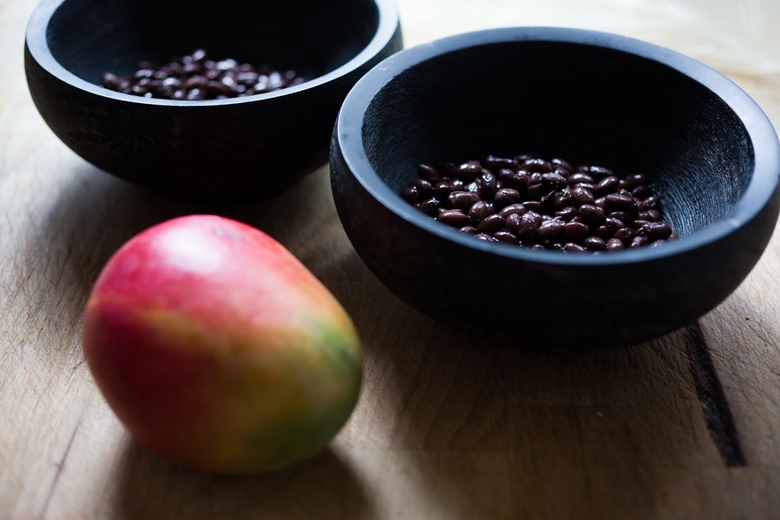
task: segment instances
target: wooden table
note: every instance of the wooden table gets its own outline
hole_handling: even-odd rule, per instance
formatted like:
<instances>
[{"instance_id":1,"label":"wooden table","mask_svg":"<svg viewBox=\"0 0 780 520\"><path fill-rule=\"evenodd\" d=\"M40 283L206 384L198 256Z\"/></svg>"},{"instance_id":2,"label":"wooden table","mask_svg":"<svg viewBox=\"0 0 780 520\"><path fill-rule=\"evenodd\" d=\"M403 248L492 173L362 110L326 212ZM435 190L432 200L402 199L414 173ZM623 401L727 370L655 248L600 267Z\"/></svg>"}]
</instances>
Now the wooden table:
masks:
<instances>
[{"instance_id":1,"label":"wooden table","mask_svg":"<svg viewBox=\"0 0 780 520\"><path fill-rule=\"evenodd\" d=\"M23 28L36 3L32 0L0 0L0 403L0 519L374 519L589 518L780 519L780 280L780 245L776 234L755 270L730 298L695 324L657 340L625 349L574 355L517 352L457 334L415 312L386 290L362 264L343 232L333 206L325 167L287 192L257 204L225 209L175 202L107 176L72 153L48 130L31 103L22 71ZM220 477L192 472L166 462L134 443L106 406L85 365L79 341L84 305L93 280L108 257L132 235L167 218L197 212L218 212L262 228L285 244L334 292L355 319L365 348L365 386L356 412L326 452L293 468L255 477ZM551 23L608 28L642 36L639 14L636 2L605 1L576 8L563 2L536 2L400 0L407 47L450 33L489 26ZM780 126L780 75L739 75L726 71Z\"/></svg>"}]
</instances>

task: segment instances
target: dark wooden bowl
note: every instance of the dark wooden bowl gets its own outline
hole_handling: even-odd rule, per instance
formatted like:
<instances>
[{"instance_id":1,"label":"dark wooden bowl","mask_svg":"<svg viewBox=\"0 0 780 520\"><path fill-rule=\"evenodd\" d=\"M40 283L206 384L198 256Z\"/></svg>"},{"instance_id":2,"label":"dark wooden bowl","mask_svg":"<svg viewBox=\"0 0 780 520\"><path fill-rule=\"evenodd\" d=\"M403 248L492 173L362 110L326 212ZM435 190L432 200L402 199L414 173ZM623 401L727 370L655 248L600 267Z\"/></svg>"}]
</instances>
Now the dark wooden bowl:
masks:
<instances>
[{"instance_id":1,"label":"dark wooden bowl","mask_svg":"<svg viewBox=\"0 0 780 520\"><path fill-rule=\"evenodd\" d=\"M224 0L218 3L202 0L43 0L31 17L26 34L25 65L30 93L42 117L62 141L95 166L124 179L176 197L212 200L231 200L262 197L286 187L304 175L327 163L329 139L341 101L358 78L374 65L402 47L398 12L392 0L355 0L262 2L247 0ZM251 97L204 101L177 101L145 98L110 91L98 85L104 71L130 76L140 61L168 62L169 57L187 55L200 47L212 56L256 64L268 63L281 70L292 69L312 80L301 85Z\"/></svg>"},{"instance_id":2,"label":"dark wooden bowl","mask_svg":"<svg viewBox=\"0 0 780 520\"><path fill-rule=\"evenodd\" d=\"M342 223L357 252L377 277L402 299L431 317L529 349L575 350L622 346L648 340L690 323L724 300L744 279L763 252L776 224L779 206L780 148L775 130L761 109L730 80L690 58L640 41L602 33L561 28L511 28L459 35L397 53L364 76L347 96L337 121L331 145L331 172L334 197ZM511 156L527 152L567 159L573 163L598 164L626 173L645 172L664 203L665 219L682 237L660 246L597 254L536 251L517 246L482 242L439 223L402 200L398 193L415 177L417 164L465 161L489 154Z\"/></svg>"}]
</instances>

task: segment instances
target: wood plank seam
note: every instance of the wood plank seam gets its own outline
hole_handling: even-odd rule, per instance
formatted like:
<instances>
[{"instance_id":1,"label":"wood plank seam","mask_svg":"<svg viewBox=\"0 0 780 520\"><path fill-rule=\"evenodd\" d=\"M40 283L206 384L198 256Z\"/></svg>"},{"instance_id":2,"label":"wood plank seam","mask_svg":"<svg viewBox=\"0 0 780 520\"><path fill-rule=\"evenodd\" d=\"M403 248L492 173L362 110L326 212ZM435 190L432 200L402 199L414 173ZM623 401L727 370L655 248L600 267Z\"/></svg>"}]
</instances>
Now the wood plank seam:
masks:
<instances>
[{"instance_id":1,"label":"wood plank seam","mask_svg":"<svg viewBox=\"0 0 780 520\"><path fill-rule=\"evenodd\" d=\"M690 369L696 390L702 409L708 432L720 455L727 467L741 467L746 466L746 461L740 444L736 427L733 416L713 363L705 336L698 321L685 327L683 336Z\"/></svg>"}]
</instances>

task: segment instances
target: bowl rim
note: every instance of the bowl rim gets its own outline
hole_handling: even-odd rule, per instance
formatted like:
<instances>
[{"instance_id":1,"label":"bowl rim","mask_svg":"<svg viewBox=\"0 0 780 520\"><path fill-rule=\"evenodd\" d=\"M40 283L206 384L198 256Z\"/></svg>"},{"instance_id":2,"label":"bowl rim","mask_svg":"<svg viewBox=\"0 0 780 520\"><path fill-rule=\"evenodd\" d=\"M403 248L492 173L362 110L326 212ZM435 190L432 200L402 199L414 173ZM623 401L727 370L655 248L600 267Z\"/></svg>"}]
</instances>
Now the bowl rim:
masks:
<instances>
[{"instance_id":1,"label":"bowl rim","mask_svg":"<svg viewBox=\"0 0 780 520\"><path fill-rule=\"evenodd\" d=\"M566 265L620 265L670 258L713 243L733 232L754 218L768 203L780 182L780 143L770 120L754 100L731 80L703 63L670 49L634 38L599 31L563 27L518 26L480 30L448 36L403 50L387 58L373 68L356 83L346 97L337 118L335 135L341 156L354 177L370 195L386 208L402 219L442 239L472 250L535 263ZM709 89L729 106L744 125L752 143L754 155L754 173L744 193L724 217L702 229L658 247L645 247L600 254L564 254L558 251L539 251L512 245L476 240L421 213L390 189L380 178L369 162L362 140L363 118L375 95L397 76L412 67L439 56L478 46L524 41L545 41L602 47L631 54L657 62L681 73Z\"/></svg>"},{"instance_id":2,"label":"bowl rim","mask_svg":"<svg viewBox=\"0 0 780 520\"><path fill-rule=\"evenodd\" d=\"M80 78L62 65L55 59L49 48L47 34L50 20L62 5L71 0L42 0L32 13L28 21L25 37L25 45L33 59L48 73L75 88L99 96L115 100L145 105L201 107L210 107L246 103L286 96L299 92L310 90L352 73L380 53L392 39L400 23L400 15L394 0L372 0L378 11L378 27L368 44L356 55L336 69L300 84L272 92L258 94L251 96L213 100L171 100L159 98L150 98L113 91Z\"/></svg>"}]
</instances>

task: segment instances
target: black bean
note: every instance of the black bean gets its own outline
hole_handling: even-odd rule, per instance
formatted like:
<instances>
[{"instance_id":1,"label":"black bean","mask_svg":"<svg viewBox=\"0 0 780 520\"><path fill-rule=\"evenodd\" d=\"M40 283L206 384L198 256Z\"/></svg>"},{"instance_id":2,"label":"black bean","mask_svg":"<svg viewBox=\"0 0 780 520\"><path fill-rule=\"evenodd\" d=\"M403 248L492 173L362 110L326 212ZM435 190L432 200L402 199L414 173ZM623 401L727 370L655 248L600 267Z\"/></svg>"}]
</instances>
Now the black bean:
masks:
<instances>
[{"instance_id":1,"label":"black bean","mask_svg":"<svg viewBox=\"0 0 780 520\"><path fill-rule=\"evenodd\" d=\"M599 225L603 224L606 220L606 216L604 210L600 207L590 204L584 204L578 209L582 217L584 222L594 225Z\"/></svg>"},{"instance_id":2,"label":"black bean","mask_svg":"<svg viewBox=\"0 0 780 520\"><path fill-rule=\"evenodd\" d=\"M505 218L512 214L516 214L521 215L527 211L527 209L525 205L521 203L517 203L515 204L511 204L502 208L498 214Z\"/></svg>"},{"instance_id":3,"label":"black bean","mask_svg":"<svg viewBox=\"0 0 780 520\"><path fill-rule=\"evenodd\" d=\"M610 175L600 180L596 185L596 192L598 196L603 196L611 193L618 189L620 181L616 176Z\"/></svg>"},{"instance_id":4,"label":"black bean","mask_svg":"<svg viewBox=\"0 0 780 520\"><path fill-rule=\"evenodd\" d=\"M563 250L567 252L585 252L586 248L580 245L573 243L569 242L564 245Z\"/></svg>"},{"instance_id":5,"label":"black bean","mask_svg":"<svg viewBox=\"0 0 780 520\"><path fill-rule=\"evenodd\" d=\"M482 172L482 167L479 161L468 161L468 162L461 164L458 169L458 173L459 177L465 181L468 180L472 180L478 177Z\"/></svg>"},{"instance_id":6,"label":"black bean","mask_svg":"<svg viewBox=\"0 0 780 520\"><path fill-rule=\"evenodd\" d=\"M564 222L568 222L578 216L579 216L579 212L577 208L573 206L569 206L561 209L555 212L555 216L561 218Z\"/></svg>"},{"instance_id":7,"label":"black bean","mask_svg":"<svg viewBox=\"0 0 780 520\"><path fill-rule=\"evenodd\" d=\"M419 178L417 178L411 182L411 186L416 187L422 199L427 199L433 197L433 187L429 181Z\"/></svg>"},{"instance_id":8,"label":"black bean","mask_svg":"<svg viewBox=\"0 0 780 520\"><path fill-rule=\"evenodd\" d=\"M433 185L434 195L437 199L442 200L446 200L451 192L452 192L452 188L449 182L444 181L440 181Z\"/></svg>"},{"instance_id":9,"label":"black bean","mask_svg":"<svg viewBox=\"0 0 780 520\"><path fill-rule=\"evenodd\" d=\"M540 240L545 241L550 241L564 235L564 223L555 219L551 219L542 223L539 227L537 231Z\"/></svg>"},{"instance_id":10,"label":"black bean","mask_svg":"<svg viewBox=\"0 0 780 520\"><path fill-rule=\"evenodd\" d=\"M528 200L523 202L523 206L524 205L528 211L532 211L542 215L545 211L545 206L540 201Z\"/></svg>"},{"instance_id":11,"label":"black bean","mask_svg":"<svg viewBox=\"0 0 780 520\"><path fill-rule=\"evenodd\" d=\"M562 169L569 173L573 172L573 168L572 168L571 164L564 160L559 158L554 158L549 161L557 169Z\"/></svg>"},{"instance_id":12,"label":"black bean","mask_svg":"<svg viewBox=\"0 0 780 520\"><path fill-rule=\"evenodd\" d=\"M594 184L595 180L591 176L584 172L575 172L568 177L567 181L569 185L573 185L582 183L587 184Z\"/></svg>"},{"instance_id":13,"label":"black bean","mask_svg":"<svg viewBox=\"0 0 780 520\"><path fill-rule=\"evenodd\" d=\"M639 200L643 200L651 196L652 192L649 187L645 185L641 185L633 188L631 191L632 196Z\"/></svg>"},{"instance_id":14,"label":"black bean","mask_svg":"<svg viewBox=\"0 0 780 520\"><path fill-rule=\"evenodd\" d=\"M664 222L648 222L638 229L638 235L645 236L651 241L668 239L672 231L669 225Z\"/></svg>"},{"instance_id":15,"label":"black bean","mask_svg":"<svg viewBox=\"0 0 780 520\"><path fill-rule=\"evenodd\" d=\"M509 188L502 188L496 191L494 199L494 203L499 209L507 206L513 204L520 202L521 195L519 191L515 189Z\"/></svg>"},{"instance_id":16,"label":"black bean","mask_svg":"<svg viewBox=\"0 0 780 520\"><path fill-rule=\"evenodd\" d=\"M630 213L637 211L637 205L634 199L629 195L618 193L610 193L603 197L605 208L610 212L620 211Z\"/></svg>"},{"instance_id":17,"label":"black bean","mask_svg":"<svg viewBox=\"0 0 780 520\"><path fill-rule=\"evenodd\" d=\"M660 209L660 199L657 195L652 195L641 201L638 204L639 209L641 210Z\"/></svg>"},{"instance_id":18,"label":"black bean","mask_svg":"<svg viewBox=\"0 0 780 520\"><path fill-rule=\"evenodd\" d=\"M621 181L621 187L628 189L632 189L638 186L642 186L647 184L647 180L646 176L642 173L638 173L634 174L631 174Z\"/></svg>"},{"instance_id":19,"label":"black bean","mask_svg":"<svg viewBox=\"0 0 780 520\"><path fill-rule=\"evenodd\" d=\"M484 167L489 169L492 171L499 171L502 169L506 169L515 170L518 166L517 161L510 158L499 157L490 155L488 155L483 162Z\"/></svg>"},{"instance_id":20,"label":"black bean","mask_svg":"<svg viewBox=\"0 0 780 520\"><path fill-rule=\"evenodd\" d=\"M532 172L545 173L553 171L553 167L551 163L543 159L539 158L528 158L519 165L519 167L527 171Z\"/></svg>"},{"instance_id":21,"label":"black bean","mask_svg":"<svg viewBox=\"0 0 780 520\"><path fill-rule=\"evenodd\" d=\"M441 206L441 203L438 199L433 198L422 201L417 208L423 212L432 216L436 215L438 211Z\"/></svg>"},{"instance_id":22,"label":"black bean","mask_svg":"<svg viewBox=\"0 0 780 520\"><path fill-rule=\"evenodd\" d=\"M592 251L605 251L608 249L607 244L604 239L597 236L590 236L584 239L584 246L587 250Z\"/></svg>"},{"instance_id":23,"label":"black bean","mask_svg":"<svg viewBox=\"0 0 780 520\"><path fill-rule=\"evenodd\" d=\"M480 233L484 233L492 235L503 228L505 224L505 219L498 214L495 214L488 216L477 225L477 231Z\"/></svg>"},{"instance_id":24,"label":"black bean","mask_svg":"<svg viewBox=\"0 0 780 520\"><path fill-rule=\"evenodd\" d=\"M627 225L624 222L618 219L611 216L607 216L605 224L611 233L614 234L618 230L623 228Z\"/></svg>"},{"instance_id":25,"label":"black bean","mask_svg":"<svg viewBox=\"0 0 780 520\"><path fill-rule=\"evenodd\" d=\"M515 235L518 233L520 226L522 213L512 213L507 215L505 219L505 225L507 230Z\"/></svg>"},{"instance_id":26,"label":"black bean","mask_svg":"<svg viewBox=\"0 0 780 520\"><path fill-rule=\"evenodd\" d=\"M480 200L479 194L467 191L452 191L448 197L449 206L456 209L467 210L475 203Z\"/></svg>"},{"instance_id":27,"label":"black bean","mask_svg":"<svg viewBox=\"0 0 780 520\"><path fill-rule=\"evenodd\" d=\"M533 211L529 211L522 215L521 215L518 224L516 234L520 240L532 240L536 238L537 231L542 221L541 215Z\"/></svg>"},{"instance_id":28,"label":"black bean","mask_svg":"<svg viewBox=\"0 0 780 520\"><path fill-rule=\"evenodd\" d=\"M567 179L561 175L556 173L543 173L541 177L541 182L544 191L555 190L561 190L568 185Z\"/></svg>"},{"instance_id":29,"label":"black bean","mask_svg":"<svg viewBox=\"0 0 780 520\"><path fill-rule=\"evenodd\" d=\"M484 199L493 199L498 189L498 181L496 177L493 173L488 170L483 170L480 178L481 182L480 196Z\"/></svg>"},{"instance_id":30,"label":"black bean","mask_svg":"<svg viewBox=\"0 0 780 520\"><path fill-rule=\"evenodd\" d=\"M494 233L493 236L495 238L500 242L511 244L518 244L518 238L513 234L505 230L501 230Z\"/></svg>"},{"instance_id":31,"label":"black bean","mask_svg":"<svg viewBox=\"0 0 780 520\"><path fill-rule=\"evenodd\" d=\"M601 239L605 241L609 239L612 235L608 227L604 224L601 225L592 230L592 235Z\"/></svg>"},{"instance_id":32,"label":"black bean","mask_svg":"<svg viewBox=\"0 0 780 520\"><path fill-rule=\"evenodd\" d=\"M486 202L480 200L476 202L469 208L468 212L468 216L470 217L472 225L476 226L491 214Z\"/></svg>"},{"instance_id":33,"label":"black bean","mask_svg":"<svg viewBox=\"0 0 780 520\"><path fill-rule=\"evenodd\" d=\"M414 204L420 201L420 194L415 186L408 186L401 191L401 197L407 202Z\"/></svg>"},{"instance_id":34,"label":"black bean","mask_svg":"<svg viewBox=\"0 0 780 520\"><path fill-rule=\"evenodd\" d=\"M457 209L448 209L439 212L437 218L440 222L448 225L459 228L469 224L470 222L468 215L461 210Z\"/></svg>"},{"instance_id":35,"label":"black bean","mask_svg":"<svg viewBox=\"0 0 780 520\"><path fill-rule=\"evenodd\" d=\"M579 205L586 204L593 204L595 199L591 191L581 186L574 186L569 191L573 200Z\"/></svg>"},{"instance_id":36,"label":"black bean","mask_svg":"<svg viewBox=\"0 0 780 520\"><path fill-rule=\"evenodd\" d=\"M613 238L620 240L624 245L629 245L634 237L636 232L632 229L627 227L621 229L617 231L613 234Z\"/></svg>"},{"instance_id":37,"label":"black bean","mask_svg":"<svg viewBox=\"0 0 780 520\"><path fill-rule=\"evenodd\" d=\"M417 169L418 176L422 179L426 180L432 183L440 180L440 175L437 169L433 166L424 164L420 164Z\"/></svg>"},{"instance_id":38,"label":"black bean","mask_svg":"<svg viewBox=\"0 0 780 520\"><path fill-rule=\"evenodd\" d=\"M582 243L587 236L589 235L590 231L589 227L585 223L570 221L564 225L564 235L567 240L571 242Z\"/></svg>"}]
</instances>

